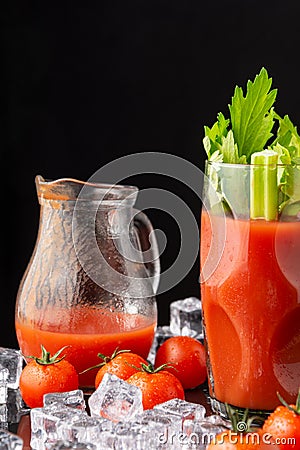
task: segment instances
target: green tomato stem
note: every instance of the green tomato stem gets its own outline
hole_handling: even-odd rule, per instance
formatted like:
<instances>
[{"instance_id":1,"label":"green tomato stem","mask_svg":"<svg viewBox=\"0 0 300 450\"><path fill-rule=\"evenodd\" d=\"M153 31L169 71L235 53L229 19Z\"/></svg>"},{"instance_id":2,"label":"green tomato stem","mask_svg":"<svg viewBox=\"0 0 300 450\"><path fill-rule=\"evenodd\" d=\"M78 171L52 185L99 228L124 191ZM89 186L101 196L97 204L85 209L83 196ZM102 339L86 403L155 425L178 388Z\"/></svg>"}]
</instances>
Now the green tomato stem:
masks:
<instances>
[{"instance_id":1,"label":"green tomato stem","mask_svg":"<svg viewBox=\"0 0 300 450\"><path fill-rule=\"evenodd\" d=\"M69 346L65 346L59 350L52 356L51 356L50 352L47 351L43 345L41 345L42 354L41 358L39 358L35 356L29 355L31 356L25 356L25 358L31 359L35 360L37 364L44 365L51 365L57 363L58 363L64 359L66 355L64 355L60 357L61 353Z\"/></svg>"}]
</instances>

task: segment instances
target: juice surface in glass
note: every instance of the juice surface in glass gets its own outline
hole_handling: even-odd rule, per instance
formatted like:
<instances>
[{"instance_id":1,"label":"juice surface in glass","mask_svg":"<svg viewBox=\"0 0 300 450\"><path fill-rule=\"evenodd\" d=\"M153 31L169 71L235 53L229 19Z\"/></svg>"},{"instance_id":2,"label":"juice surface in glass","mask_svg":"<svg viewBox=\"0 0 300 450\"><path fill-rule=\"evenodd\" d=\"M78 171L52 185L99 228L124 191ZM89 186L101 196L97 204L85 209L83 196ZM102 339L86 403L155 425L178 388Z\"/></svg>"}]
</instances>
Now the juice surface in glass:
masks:
<instances>
[{"instance_id":1,"label":"juice surface in glass","mask_svg":"<svg viewBox=\"0 0 300 450\"><path fill-rule=\"evenodd\" d=\"M129 350L147 358L153 340L156 323L143 315L120 312L114 313L97 308L93 309L76 307L73 315L61 309L56 308L51 315L53 322L41 325L16 321L16 332L21 351L25 355L41 356L41 344L52 354L64 346L70 346L65 350L66 359L74 365L78 373L103 361L96 355L100 352L106 356L110 356L116 348ZM81 389L93 388L97 368L78 376Z\"/></svg>"},{"instance_id":2,"label":"juice surface in glass","mask_svg":"<svg viewBox=\"0 0 300 450\"><path fill-rule=\"evenodd\" d=\"M277 391L290 403L294 403L299 389L300 375L300 222L290 222L234 219L230 217L222 218L218 215L210 214L203 210L201 220L201 266L205 262L213 245L221 245L211 253L209 258L216 258L213 262L215 269L201 284L201 294L206 338L209 351L209 362L211 374L211 394L218 400L238 407L263 410L273 410L279 403ZM224 226L225 219L226 237L222 245L214 240L212 231Z\"/></svg>"}]
</instances>

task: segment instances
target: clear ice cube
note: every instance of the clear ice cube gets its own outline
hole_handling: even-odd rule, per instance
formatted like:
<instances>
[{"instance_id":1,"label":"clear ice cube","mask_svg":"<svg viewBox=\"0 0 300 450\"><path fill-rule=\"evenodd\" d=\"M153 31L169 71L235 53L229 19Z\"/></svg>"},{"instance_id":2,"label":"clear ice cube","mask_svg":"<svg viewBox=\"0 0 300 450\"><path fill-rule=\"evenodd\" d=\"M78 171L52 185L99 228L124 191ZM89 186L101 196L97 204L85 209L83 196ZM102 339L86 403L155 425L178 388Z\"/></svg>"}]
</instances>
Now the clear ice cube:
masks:
<instances>
[{"instance_id":1,"label":"clear ice cube","mask_svg":"<svg viewBox=\"0 0 300 450\"><path fill-rule=\"evenodd\" d=\"M6 367L2 367L0 364L0 404L3 404L7 402L8 386L9 371Z\"/></svg>"},{"instance_id":2,"label":"clear ice cube","mask_svg":"<svg viewBox=\"0 0 300 450\"><path fill-rule=\"evenodd\" d=\"M8 428L8 411L7 404L0 404L0 429L4 429Z\"/></svg>"},{"instance_id":3,"label":"clear ice cube","mask_svg":"<svg viewBox=\"0 0 300 450\"><path fill-rule=\"evenodd\" d=\"M219 415L215 414L212 415L208 416L205 418L207 422L209 422L215 425L223 426L224 427L230 429L231 427L231 421L224 418Z\"/></svg>"},{"instance_id":4,"label":"clear ice cube","mask_svg":"<svg viewBox=\"0 0 300 450\"><path fill-rule=\"evenodd\" d=\"M44 450L48 448L59 440L60 440L58 433L59 426L62 420L64 423L73 422L83 415L87 415L87 413L81 410L64 406L53 404L51 406L40 408L34 408L30 410L31 430L31 439L30 444L33 449Z\"/></svg>"},{"instance_id":5,"label":"clear ice cube","mask_svg":"<svg viewBox=\"0 0 300 450\"><path fill-rule=\"evenodd\" d=\"M176 437L179 432L181 432L181 421L180 417L172 416L165 413L165 412L153 409L149 409L134 418L134 423L149 427L148 428L153 439L149 441L153 447L158 449L167 447L165 445L174 446L176 442Z\"/></svg>"},{"instance_id":6,"label":"clear ice cube","mask_svg":"<svg viewBox=\"0 0 300 450\"><path fill-rule=\"evenodd\" d=\"M97 449L96 445L95 445L91 443L78 443L63 441L58 441L58 442L49 448L49 450L95 450Z\"/></svg>"},{"instance_id":7,"label":"clear ice cube","mask_svg":"<svg viewBox=\"0 0 300 450\"><path fill-rule=\"evenodd\" d=\"M57 428L58 434L61 440L77 443L95 443L101 442L102 436L102 431L110 431L113 429L112 422L107 419L101 418L92 417L83 415L83 417L71 422L60 421Z\"/></svg>"},{"instance_id":8,"label":"clear ice cube","mask_svg":"<svg viewBox=\"0 0 300 450\"><path fill-rule=\"evenodd\" d=\"M193 337L198 339L202 339L203 335L202 318L202 314L201 301L196 297L189 297L184 299L171 302L170 307L170 329L173 334L178 335L185 335Z\"/></svg>"},{"instance_id":9,"label":"clear ice cube","mask_svg":"<svg viewBox=\"0 0 300 450\"><path fill-rule=\"evenodd\" d=\"M210 418L206 417L204 419L199 421L193 420L188 419L184 421L183 426L183 434L185 438L188 445L186 448L196 448L199 450L205 450L206 448L216 435L229 429L222 425L215 424L208 420Z\"/></svg>"},{"instance_id":10,"label":"clear ice cube","mask_svg":"<svg viewBox=\"0 0 300 450\"><path fill-rule=\"evenodd\" d=\"M17 435L5 430L0 430L0 449L3 450L22 450L23 448L23 441L21 437L17 436Z\"/></svg>"},{"instance_id":11,"label":"clear ice cube","mask_svg":"<svg viewBox=\"0 0 300 450\"><path fill-rule=\"evenodd\" d=\"M158 449L158 447L153 445L155 443L153 430L148 425L144 425L134 421L132 422L120 423L116 425L115 432L116 436L114 444L114 449L117 450L147 450Z\"/></svg>"},{"instance_id":12,"label":"clear ice cube","mask_svg":"<svg viewBox=\"0 0 300 450\"><path fill-rule=\"evenodd\" d=\"M8 389L8 397L7 404L9 405L8 410L7 419L10 424L14 424L19 423L20 420L22 415L27 414L29 410L28 407L25 407L25 404L18 389Z\"/></svg>"},{"instance_id":13,"label":"clear ice cube","mask_svg":"<svg viewBox=\"0 0 300 450\"><path fill-rule=\"evenodd\" d=\"M12 349L10 348L0 347L0 366L7 368L9 372L8 383L8 388L15 389L19 388L19 380L23 366L24 360L19 350Z\"/></svg>"},{"instance_id":14,"label":"clear ice cube","mask_svg":"<svg viewBox=\"0 0 300 450\"><path fill-rule=\"evenodd\" d=\"M43 396L43 405L48 406L54 404L54 403L75 408L78 409L85 410L86 406L84 398L84 394L82 390L78 389L73 391L53 393L48 393Z\"/></svg>"},{"instance_id":15,"label":"clear ice cube","mask_svg":"<svg viewBox=\"0 0 300 450\"><path fill-rule=\"evenodd\" d=\"M174 336L174 335L171 331L169 326L158 326L155 332L155 333L152 345L150 349L149 354L147 358L150 363L154 364L157 350L161 344L167 340L169 338Z\"/></svg>"},{"instance_id":16,"label":"clear ice cube","mask_svg":"<svg viewBox=\"0 0 300 450\"><path fill-rule=\"evenodd\" d=\"M203 419L206 413L206 409L203 405L190 402L180 399L175 398L155 406L154 407L155 410L163 412L169 415L170 419L173 416L180 418L183 425L184 420L188 419L195 420L196 417L198 420Z\"/></svg>"},{"instance_id":17,"label":"clear ice cube","mask_svg":"<svg viewBox=\"0 0 300 450\"><path fill-rule=\"evenodd\" d=\"M92 416L97 417L103 417L111 420L115 422L129 420L137 414L141 413L143 411L142 400L142 393L140 389L132 385L112 374L106 373L98 387L88 399L89 408Z\"/></svg>"}]
</instances>

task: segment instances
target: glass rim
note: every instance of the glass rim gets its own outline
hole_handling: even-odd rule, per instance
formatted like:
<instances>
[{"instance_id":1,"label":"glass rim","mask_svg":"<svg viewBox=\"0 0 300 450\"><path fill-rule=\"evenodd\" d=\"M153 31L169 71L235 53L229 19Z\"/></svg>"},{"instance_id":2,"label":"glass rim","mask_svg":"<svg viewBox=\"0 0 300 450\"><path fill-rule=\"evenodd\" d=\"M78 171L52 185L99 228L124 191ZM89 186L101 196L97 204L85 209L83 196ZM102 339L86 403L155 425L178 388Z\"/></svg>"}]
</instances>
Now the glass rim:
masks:
<instances>
[{"instance_id":1,"label":"glass rim","mask_svg":"<svg viewBox=\"0 0 300 450\"><path fill-rule=\"evenodd\" d=\"M35 180L38 196L41 199L64 201L86 201L101 200L104 202L123 201L131 203L135 201L137 194L139 190L137 186L117 184L102 183L87 181L87 182L71 178L45 179L40 175L36 175Z\"/></svg>"},{"instance_id":2,"label":"glass rim","mask_svg":"<svg viewBox=\"0 0 300 450\"><path fill-rule=\"evenodd\" d=\"M281 168L289 167L293 168L298 167L300 168L300 161L299 163L287 164L280 163L264 164L254 164L248 163L244 164L234 163L230 163L215 161L208 160L206 159L205 163L212 166L214 165L225 166L223 167L234 168L234 167L241 168L262 167L283 167Z\"/></svg>"}]
</instances>

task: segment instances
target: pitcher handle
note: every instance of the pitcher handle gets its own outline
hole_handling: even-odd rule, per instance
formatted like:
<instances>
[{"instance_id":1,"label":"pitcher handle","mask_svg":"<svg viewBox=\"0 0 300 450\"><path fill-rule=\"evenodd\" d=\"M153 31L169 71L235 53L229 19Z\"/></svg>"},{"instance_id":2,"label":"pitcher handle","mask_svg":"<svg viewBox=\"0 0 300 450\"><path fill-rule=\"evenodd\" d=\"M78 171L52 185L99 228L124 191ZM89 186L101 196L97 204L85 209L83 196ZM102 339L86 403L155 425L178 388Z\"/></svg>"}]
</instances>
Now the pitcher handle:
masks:
<instances>
[{"instance_id":1,"label":"pitcher handle","mask_svg":"<svg viewBox=\"0 0 300 450\"><path fill-rule=\"evenodd\" d=\"M158 287L160 278L160 267L159 250L157 241L152 224L147 215L140 211L137 211L134 217L134 226L136 227L139 237L141 248L143 252L146 252L146 257L144 263L148 274L151 278L153 291L156 295Z\"/></svg>"}]
</instances>

